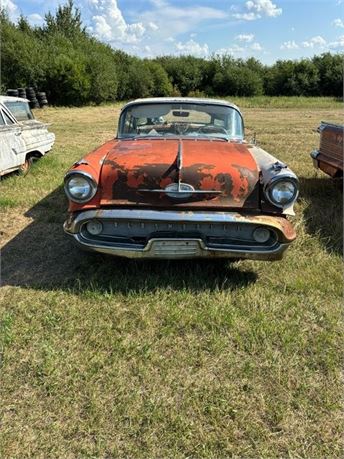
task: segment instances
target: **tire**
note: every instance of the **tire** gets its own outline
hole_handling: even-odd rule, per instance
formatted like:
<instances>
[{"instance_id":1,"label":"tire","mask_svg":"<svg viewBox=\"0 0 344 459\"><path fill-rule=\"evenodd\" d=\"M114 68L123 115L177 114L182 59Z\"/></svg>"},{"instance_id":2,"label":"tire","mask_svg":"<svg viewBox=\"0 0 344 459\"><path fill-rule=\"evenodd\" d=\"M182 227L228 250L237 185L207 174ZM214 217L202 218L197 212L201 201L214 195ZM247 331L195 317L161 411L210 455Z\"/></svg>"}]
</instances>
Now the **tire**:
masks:
<instances>
[{"instance_id":1,"label":"tire","mask_svg":"<svg viewBox=\"0 0 344 459\"><path fill-rule=\"evenodd\" d=\"M25 177L28 173L30 169L33 162L33 158L31 157L26 157L25 161L20 167L18 170L18 175L22 177Z\"/></svg>"},{"instance_id":2,"label":"tire","mask_svg":"<svg viewBox=\"0 0 344 459\"><path fill-rule=\"evenodd\" d=\"M31 99L29 103L30 107L31 108L39 108L40 106L37 99L33 99L32 101Z\"/></svg>"},{"instance_id":3,"label":"tire","mask_svg":"<svg viewBox=\"0 0 344 459\"><path fill-rule=\"evenodd\" d=\"M14 97L18 97L18 91L15 89L8 89L7 91L7 95L10 96Z\"/></svg>"}]
</instances>

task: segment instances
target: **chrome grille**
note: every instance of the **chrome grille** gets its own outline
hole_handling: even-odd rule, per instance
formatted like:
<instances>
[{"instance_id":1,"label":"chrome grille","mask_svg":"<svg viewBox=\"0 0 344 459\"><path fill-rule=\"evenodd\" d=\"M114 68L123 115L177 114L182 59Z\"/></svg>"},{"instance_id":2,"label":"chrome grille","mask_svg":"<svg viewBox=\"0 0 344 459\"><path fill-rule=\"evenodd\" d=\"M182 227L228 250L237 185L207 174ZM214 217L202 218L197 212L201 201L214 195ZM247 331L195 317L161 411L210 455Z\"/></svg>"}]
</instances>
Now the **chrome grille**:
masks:
<instances>
[{"instance_id":1,"label":"chrome grille","mask_svg":"<svg viewBox=\"0 0 344 459\"><path fill-rule=\"evenodd\" d=\"M160 240L154 249L159 253L167 253L168 251L183 252L182 255L186 256L189 251L189 256L198 256L193 253L199 249L199 244L191 244L192 240L204 241L202 242L210 248L231 247L244 247L248 250L273 246L276 242L277 238L275 232L271 232L271 239L265 243L257 243L253 238L253 231L259 226L255 224L240 223L200 222L152 221L101 219L103 226L103 230L101 234L97 236L91 235L86 229L87 222L84 222L80 230L80 234L85 241L94 242L101 244L106 244L125 245L140 248L144 248L150 240ZM186 239L190 244L185 244Z\"/></svg>"}]
</instances>

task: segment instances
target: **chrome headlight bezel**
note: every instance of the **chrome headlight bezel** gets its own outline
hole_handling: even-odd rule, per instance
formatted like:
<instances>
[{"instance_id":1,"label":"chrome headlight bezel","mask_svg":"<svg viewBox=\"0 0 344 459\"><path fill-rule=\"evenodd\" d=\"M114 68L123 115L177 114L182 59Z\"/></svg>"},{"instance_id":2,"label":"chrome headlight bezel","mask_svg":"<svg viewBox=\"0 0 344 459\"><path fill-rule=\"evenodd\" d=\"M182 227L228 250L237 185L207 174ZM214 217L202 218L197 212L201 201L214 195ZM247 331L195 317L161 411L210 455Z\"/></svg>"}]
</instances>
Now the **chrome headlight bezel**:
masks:
<instances>
[{"instance_id":1,"label":"chrome headlight bezel","mask_svg":"<svg viewBox=\"0 0 344 459\"><path fill-rule=\"evenodd\" d=\"M265 195L270 203L277 207L282 208L289 206L295 202L298 196L299 192L299 186L298 181L295 177L289 176L284 176L280 177L277 177L271 180L267 185L264 190L265 191ZM273 189L282 182L286 182L291 183L294 188L293 193L291 197L288 201L282 203L278 202L273 198L272 193Z\"/></svg>"},{"instance_id":2,"label":"chrome headlight bezel","mask_svg":"<svg viewBox=\"0 0 344 459\"><path fill-rule=\"evenodd\" d=\"M66 174L64 181L64 189L68 199L76 203L85 203L89 201L94 197L97 192L97 184L94 179L91 175L85 172L79 171L71 171ZM86 180L90 188L88 194L82 198L78 198L74 196L70 191L69 184L71 180L78 176Z\"/></svg>"}]
</instances>

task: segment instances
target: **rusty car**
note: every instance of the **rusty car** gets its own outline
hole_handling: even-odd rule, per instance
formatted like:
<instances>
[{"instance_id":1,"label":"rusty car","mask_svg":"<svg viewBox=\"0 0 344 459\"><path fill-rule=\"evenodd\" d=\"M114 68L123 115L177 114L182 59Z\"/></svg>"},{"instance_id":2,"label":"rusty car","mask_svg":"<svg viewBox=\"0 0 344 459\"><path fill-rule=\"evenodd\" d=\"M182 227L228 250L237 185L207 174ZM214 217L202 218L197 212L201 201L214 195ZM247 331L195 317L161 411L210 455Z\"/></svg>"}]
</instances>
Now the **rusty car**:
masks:
<instances>
[{"instance_id":1,"label":"rusty car","mask_svg":"<svg viewBox=\"0 0 344 459\"><path fill-rule=\"evenodd\" d=\"M297 235L287 216L293 215L293 205L298 195L298 179L288 166L253 143L244 141L244 120L239 108L228 101L192 98L151 98L134 100L126 104L121 111L116 137L85 156L73 165L64 177L64 188L69 201L68 215L63 228L82 249L131 258L159 258L168 259L210 257L265 260L281 259L284 252Z\"/></svg>"},{"instance_id":2,"label":"rusty car","mask_svg":"<svg viewBox=\"0 0 344 459\"><path fill-rule=\"evenodd\" d=\"M311 152L311 159L312 157L314 167L321 170L331 177L338 179L343 178L343 137L344 125L341 125L328 122L322 121L317 130L320 134L320 144L319 148Z\"/></svg>"},{"instance_id":3,"label":"rusty car","mask_svg":"<svg viewBox=\"0 0 344 459\"><path fill-rule=\"evenodd\" d=\"M55 135L47 130L47 124L41 122L35 119L29 105L29 101L26 99L8 96L0 96L0 177L14 171L18 171L25 175L28 171L34 159L38 159L51 150L55 140Z\"/></svg>"}]
</instances>

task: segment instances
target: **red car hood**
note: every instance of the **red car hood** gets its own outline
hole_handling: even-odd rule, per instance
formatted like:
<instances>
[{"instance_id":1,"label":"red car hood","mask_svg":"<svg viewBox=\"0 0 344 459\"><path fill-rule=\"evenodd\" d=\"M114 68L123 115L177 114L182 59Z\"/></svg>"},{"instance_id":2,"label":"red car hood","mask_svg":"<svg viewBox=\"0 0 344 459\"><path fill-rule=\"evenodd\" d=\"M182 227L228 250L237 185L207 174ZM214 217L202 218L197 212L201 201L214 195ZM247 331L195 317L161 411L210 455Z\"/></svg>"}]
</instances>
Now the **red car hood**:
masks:
<instances>
[{"instance_id":1,"label":"red car hood","mask_svg":"<svg viewBox=\"0 0 344 459\"><path fill-rule=\"evenodd\" d=\"M101 205L112 205L163 207L181 207L188 208L192 207L255 208L259 207L259 192L258 188L259 170L254 158L244 144L234 143L217 140L206 140L192 139L188 140L170 139L142 139L138 140L119 140L107 154L102 167L100 183L102 192L101 197ZM199 193L192 192L188 195L182 194L172 197L166 193L165 187L179 182Z\"/></svg>"}]
</instances>

